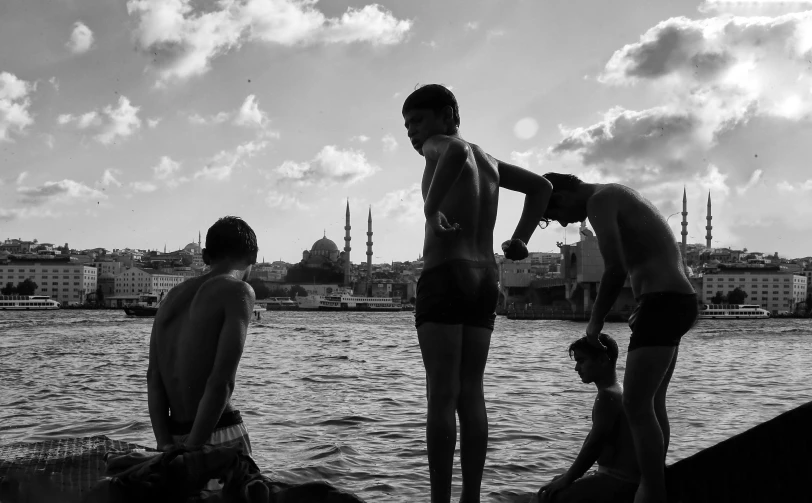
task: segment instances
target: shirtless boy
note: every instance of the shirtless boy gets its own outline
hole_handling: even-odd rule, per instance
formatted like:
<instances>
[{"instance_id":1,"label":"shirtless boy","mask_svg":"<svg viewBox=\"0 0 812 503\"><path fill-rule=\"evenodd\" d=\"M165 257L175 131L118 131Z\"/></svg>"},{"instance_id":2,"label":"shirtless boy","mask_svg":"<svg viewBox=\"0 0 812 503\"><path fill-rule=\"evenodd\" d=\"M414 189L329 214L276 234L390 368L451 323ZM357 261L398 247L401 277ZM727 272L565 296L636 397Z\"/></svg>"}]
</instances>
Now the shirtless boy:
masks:
<instances>
[{"instance_id":1,"label":"shirtless boy","mask_svg":"<svg viewBox=\"0 0 812 503\"><path fill-rule=\"evenodd\" d=\"M253 288L246 282L258 251L255 232L239 217L225 217L218 220L207 232L203 261L212 268L205 276L190 279L170 290L156 315L150 341L150 359L147 377L149 411L158 449L166 451L180 445L194 451L204 445L229 446L242 445L246 454L251 454L248 434L238 410L233 409L230 401L234 388L237 369L242 353L255 299Z\"/></svg>"},{"instance_id":2,"label":"shirtless boy","mask_svg":"<svg viewBox=\"0 0 812 503\"><path fill-rule=\"evenodd\" d=\"M605 334L599 334L599 341L606 347L605 351L590 344L585 336L570 345L568 354L576 361L575 369L583 383L594 383L598 390L592 411L592 427L571 467L563 474L556 477L538 491L538 503L603 502L632 501L639 481L639 474L630 429L623 410L622 399L622 388L618 382L616 372L616 363L618 356L618 346L614 339ZM597 460L598 466L597 473L583 477L583 475Z\"/></svg>"},{"instance_id":3,"label":"shirtless boy","mask_svg":"<svg viewBox=\"0 0 812 503\"><path fill-rule=\"evenodd\" d=\"M632 432L641 479L634 503L665 503L664 465L670 434L665 402L667 389L675 368L681 338L696 322L698 311L696 294L684 271L680 252L673 234L659 211L647 200L631 188L618 184L596 184L584 183L573 175L549 173L544 176L553 184L553 194L544 216L546 220L558 221L562 226L589 219L594 228L605 267L586 333L591 344L601 347L598 335L603 328L604 320L628 276L638 305L629 321L632 333L628 350L624 382L623 404Z\"/></svg>"},{"instance_id":4,"label":"shirtless boy","mask_svg":"<svg viewBox=\"0 0 812 503\"><path fill-rule=\"evenodd\" d=\"M456 413L460 419L462 482L461 502L478 502L488 440L488 428L483 386L483 377L495 316L498 274L493 252L493 235L500 187L526 194L522 215L511 240L502 245L507 259L522 259L528 255L526 245L543 214L552 188L543 177L493 158L478 146L462 139L458 132L460 121L458 105L453 94L442 85L427 85L416 90L405 100L402 112L412 147L426 160L422 181L422 191L426 221L423 253L424 269L417 285L415 321L427 378L428 411L426 428L432 502L450 502L453 458L456 444Z\"/></svg>"}]
</instances>

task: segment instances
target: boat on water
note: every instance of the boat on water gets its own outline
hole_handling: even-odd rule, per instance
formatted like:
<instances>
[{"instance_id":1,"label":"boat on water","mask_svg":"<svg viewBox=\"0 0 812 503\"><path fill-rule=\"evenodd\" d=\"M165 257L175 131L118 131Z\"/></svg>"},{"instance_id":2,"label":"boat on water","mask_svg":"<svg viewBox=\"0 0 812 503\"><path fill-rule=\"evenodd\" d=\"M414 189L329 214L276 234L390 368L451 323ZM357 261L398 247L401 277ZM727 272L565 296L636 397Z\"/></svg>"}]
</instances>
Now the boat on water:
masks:
<instances>
[{"instance_id":1,"label":"boat on water","mask_svg":"<svg viewBox=\"0 0 812 503\"><path fill-rule=\"evenodd\" d=\"M704 304L700 306L699 315L699 319L765 319L771 317L771 313L767 310L758 305L730 304Z\"/></svg>"},{"instance_id":2,"label":"boat on water","mask_svg":"<svg viewBox=\"0 0 812 503\"><path fill-rule=\"evenodd\" d=\"M136 303L125 305L123 309L127 316L144 317L154 317L159 309L162 298L155 294L144 294L139 296L139 299Z\"/></svg>"},{"instance_id":3,"label":"boat on water","mask_svg":"<svg viewBox=\"0 0 812 503\"><path fill-rule=\"evenodd\" d=\"M299 309L299 305L288 297L271 297L264 299L259 299L254 303L257 305L264 306L264 309L269 310L294 310Z\"/></svg>"},{"instance_id":4,"label":"boat on water","mask_svg":"<svg viewBox=\"0 0 812 503\"><path fill-rule=\"evenodd\" d=\"M0 295L0 310L55 310L61 308L61 304L47 296L33 295L29 296L25 295Z\"/></svg>"},{"instance_id":5,"label":"boat on water","mask_svg":"<svg viewBox=\"0 0 812 503\"><path fill-rule=\"evenodd\" d=\"M359 296L351 293L341 293L330 295L309 295L305 297L297 297L297 301L299 309L306 310L337 311L391 312L402 311L403 307L400 298Z\"/></svg>"}]
</instances>

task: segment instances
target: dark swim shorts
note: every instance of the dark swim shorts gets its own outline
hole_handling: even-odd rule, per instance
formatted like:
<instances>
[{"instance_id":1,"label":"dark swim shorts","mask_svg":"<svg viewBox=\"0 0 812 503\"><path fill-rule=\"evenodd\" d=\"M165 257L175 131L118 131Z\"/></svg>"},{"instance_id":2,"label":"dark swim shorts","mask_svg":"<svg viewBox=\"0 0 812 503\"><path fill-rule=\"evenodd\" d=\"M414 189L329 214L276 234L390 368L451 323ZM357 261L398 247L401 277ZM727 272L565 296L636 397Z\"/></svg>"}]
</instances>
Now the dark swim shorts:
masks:
<instances>
[{"instance_id":1,"label":"dark swim shorts","mask_svg":"<svg viewBox=\"0 0 812 503\"><path fill-rule=\"evenodd\" d=\"M476 261L455 259L422 272L417 285L415 316L415 327L427 322L447 324L458 324L488 328L494 330L495 310L498 299L498 269L494 261Z\"/></svg>"},{"instance_id":2,"label":"dark swim shorts","mask_svg":"<svg viewBox=\"0 0 812 503\"><path fill-rule=\"evenodd\" d=\"M629 319L629 323L632 333L628 350L629 352L640 347L661 346L679 346L681 339L698 320L698 307L696 294L690 294L670 292L656 292L641 295L638 301L638 305Z\"/></svg>"}]
</instances>

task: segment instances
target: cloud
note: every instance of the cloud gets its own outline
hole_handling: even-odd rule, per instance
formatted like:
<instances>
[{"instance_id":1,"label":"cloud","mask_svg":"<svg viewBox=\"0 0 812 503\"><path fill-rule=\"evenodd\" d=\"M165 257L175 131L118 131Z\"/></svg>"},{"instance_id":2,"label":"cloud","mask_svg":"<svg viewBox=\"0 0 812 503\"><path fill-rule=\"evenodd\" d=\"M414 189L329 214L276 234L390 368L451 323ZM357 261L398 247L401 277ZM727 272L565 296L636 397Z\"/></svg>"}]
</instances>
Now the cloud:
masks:
<instances>
[{"instance_id":1,"label":"cloud","mask_svg":"<svg viewBox=\"0 0 812 503\"><path fill-rule=\"evenodd\" d=\"M94 39L92 31L83 23L80 21L74 22L74 27L69 40L66 44L69 50L75 54L81 54L87 52L92 46Z\"/></svg>"},{"instance_id":2,"label":"cloud","mask_svg":"<svg viewBox=\"0 0 812 503\"><path fill-rule=\"evenodd\" d=\"M542 163L544 152L540 149L535 147L522 152L518 151L512 151L510 154L510 160L515 164L526 169L531 169L531 161L535 161L537 165Z\"/></svg>"},{"instance_id":3,"label":"cloud","mask_svg":"<svg viewBox=\"0 0 812 503\"><path fill-rule=\"evenodd\" d=\"M304 162L298 162L286 160L275 170L275 174L283 181L292 181L304 185L318 184L324 186L337 183L347 185L351 185L371 176L378 171L379 167L368 162L363 151L351 149L342 150L331 144L322 148L313 160Z\"/></svg>"},{"instance_id":4,"label":"cloud","mask_svg":"<svg viewBox=\"0 0 812 503\"><path fill-rule=\"evenodd\" d=\"M235 118L234 123L241 126L247 126L251 127L264 128L269 121L267 115L264 111L260 110L254 94L248 95L240 108Z\"/></svg>"},{"instance_id":5,"label":"cloud","mask_svg":"<svg viewBox=\"0 0 812 503\"><path fill-rule=\"evenodd\" d=\"M386 152L391 152L397 149L398 143L394 136L391 134L385 134L381 140L383 144L383 150Z\"/></svg>"},{"instance_id":6,"label":"cloud","mask_svg":"<svg viewBox=\"0 0 812 503\"><path fill-rule=\"evenodd\" d=\"M812 191L812 179L808 179L800 185L794 185L785 180L783 180L776 184L777 189L782 192L807 192Z\"/></svg>"},{"instance_id":7,"label":"cloud","mask_svg":"<svg viewBox=\"0 0 812 503\"><path fill-rule=\"evenodd\" d=\"M252 0L219 2L211 10L194 9L191 0L130 0L126 3L128 14L138 20L134 35L138 49L151 58L151 66L158 71L159 84L201 75L209 70L211 59L239 48L246 42L259 41L287 46L322 44L344 44L362 42L374 45L393 45L404 40L412 25L412 21L396 19L390 12L375 4L356 9L350 8L340 17L330 19L314 7L316 0Z\"/></svg>"},{"instance_id":8,"label":"cloud","mask_svg":"<svg viewBox=\"0 0 812 503\"><path fill-rule=\"evenodd\" d=\"M103 186L108 187L106 186L114 185L119 187L123 184L116 179L116 175L121 175L121 170L111 168L104 171L102 178L99 183Z\"/></svg>"},{"instance_id":9,"label":"cloud","mask_svg":"<svg viewBox=\"0 0 812 503\"><path fill-rule=\"evenodd\" d=\"M21 185L27 177L28 175L28 171L24 171L20 173L16 179L16 183L17 185Z\"/></svg>"},{"instance_id":10,"label":"cloud","mask_svg":"<svg viewBox=\"0 0 812 503\"><path fill-rule=\"evenodd\" d=\"M147 120L147 124L150 129L153 129L157 127L162 120L163 119L159 117L157 118L148 118Z\"/></svg>"},{"instance_id":11,"label":"cloud","mask_svg":"<svg viewBox=\"0 0 812 503\"><path fill-rule=\"evenodd\" d=\"M465 29L471 31L476 30L479 28L480 24L481 23L473 21L471 22L467 22L465 25Z\"/></svg>"},{"instance_id":12,"label":"cloud","mask_svg":"<svg viewBox=\"0 0 812 503\"><path fill-rule=\"evenodd\" d=\"M56 92L59 92L60 88L60 86L59 82L56 78L55 76L51 77L48 81L53 87Z\"/></svg>"},{"instance_id":13,"label":"cloud","mask_svg":"<svg viewBox=\"0 0 812 503\"><path fill-rule=\"evenodd\" d=\"M0 141L11 141L10 134L13 130L19 134L23 133L25 128L31 125L34 121L29 109L31 102L29 95L36 90L35 84L27 82L8 72L0 72Z\"/></svg>"},{"instance_id":14,"label":"cloud","mask_svg":"<svg viewBox=\"0 0 812 503\"><path fill-rule=\"evenodd\" d=\"M63 125L73 124L78 129L93 129L98 132L93 137L102 144L108 145L119 138L123 139L135 133L141 126L141 121L137 115L140 107L132 106L128 98L120 96L116 107L109 105L99 111L91 111L80 115L62 114L57 117L58 124Z\"/></svg>"},{"instance_id":15,"label":"cloud","mask_svg":"<svg viewBox=\"0 0 812 503\"><path fill-rule=\"evenodd\" d=\"M486 32L486 38L489 40L496 38L500 38L506 35L506 31L499 29L491 29Z\"/></svg>"},{"instance_id":16,"label":"cloud","mask_svg":"<svg viewBox=\"0 0 812 503\"><path fill-rule=\"evenodd\" d=\"M264 149L269 144L265 141L249 141L238 146L233 150L228 151L224 150L212 157L201 170L197 171L194 175L195 179L201 178L209 180L223 181L229 179L234 169L242 167L247 159L252 157Z\"/></svg>"},{"instance_id":17,"label":"cloud","mask_svg":"<svg viewBox=\"0 0 812 503\"><path fill-rule=\"evenodd\" d=\"M157 190L157 186L149 182L140 181L130 182L130 187L136 192L148 193L153 192Z\"/></svg>"},{"instance_id":18,"label":"cloud","mask_svg":"<svg viewBox=\"0 0 812 503\"><path fill-rule=\"evenodd\" d=\"M738 195L744 195L750 189L758 184L762 180L763 176L763 170L759 169L755 169L750 178L746 184L742 186L737 187L736 190Z\"/></svg>"},{"instance_id":19,"label":"cloud","mask_svg":"<svg viewBox=\"0 0 812 503\"><path fill-rule=\"evenodd\" d=\"M45 142L49 149L53 149L55 144L55 138L53 134L44 134Z\"/></svg>"},{"instance_id":20,"label":"cloud","mask_svg":"<svg viewBox=\"0 0 812 503\"><path fill-rule=\"evenodd\" d=\"M370 138L367 136L362 134L360 135L354 136L350 138L350 141L357 141L363 143L367 142Z\"/></svg>"},{"instance_id":21,"label":"cloud","mask_svg":"<svg viewBox=\"0 0 812 503\"><path fill-rule=\"evenodd\" d=\"M422 192L419 184L415 183L406 188L393 191L387 193L374 205L384 218L394 217L398 222L411 223L424 221Z\"/></svg>"},{"instance_id":22,"label":"cloud","mask_svg":"<svg viewBox=\"0 0 812 503\"><path fill-rule=\"evenodd\" d=\"M697 10L703 13L720 13L754 15L778 14L796 12L808 10L812 7L812 1L808 0L749 0L745 1L723 0L704 0Z\"/></svg>"},{"instance_id":23,"label":"cloud","mask_svg":"<svg viewBox=\"0 0 812 503\"><path fill-rule=\"evenodd\" d=\"M9 222L15 220L35 217L48 218L54 218L60 216L60 213L54 211L50 208L30 207L24 208L0 208L0 222Z\"/></svg>"},{"instance_id":24,"label":"cloud","mask_svg":"<svg viewBox=\"0 0 812 503\"><path fill-rule=\"evenodd\" d=\"M82 183L67 179L59 181L49 181L38 187L19 187L17 191L23 204L34 206L42 205L46 203L50 204L59 202L70 203L74 201L107 199L106 195L100 191L87 186Z\"/></svg>"},{"instance_id":25,"label":"cloud","mask_svg":"<svg viewBox=\"0 0 812 503\"><path fill-rule=\"evenodd\" d=\"M306 209L309 207L304 204L297 198L289 194L279 192L273 189L262 192L265 196L264 201L268 207L272 208L287 209L295 208L298 209Z\"/></svg>"},{"instance_id":26,"label":"cloud","mask_svg":"<svg viewBox=\"0 0 812 503\"><path fill-rule=\"evenodd\" d=\"M208 117L200 116L202 115L196 113L192 114L188 117L189 122L196 125L213 125L220 124L225 122L230 119L230 114L226 112L220 112L217 114L208 116Z\"/></svg>"}]
</instances>

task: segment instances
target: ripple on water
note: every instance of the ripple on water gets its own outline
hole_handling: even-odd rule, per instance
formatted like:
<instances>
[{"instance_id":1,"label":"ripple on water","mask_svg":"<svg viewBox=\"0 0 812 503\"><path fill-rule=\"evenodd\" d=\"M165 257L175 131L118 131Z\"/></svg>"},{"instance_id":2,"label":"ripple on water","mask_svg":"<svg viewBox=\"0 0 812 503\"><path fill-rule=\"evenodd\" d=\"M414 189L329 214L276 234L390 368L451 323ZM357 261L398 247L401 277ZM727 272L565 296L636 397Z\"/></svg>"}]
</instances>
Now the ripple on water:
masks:
<instances>
[{"instance_id":1,"label":"ripple on water","mask_svg":"<svg viewBox=\"0 0 812 503\"><path fill-rule=\"evenodd\" d=\"M263 471L289 483L322 478L372 501L426 501L429 487L425 443L425 374L410 312L393 314L268 312L261 323L251 324L233 402L243 412L257 461ZM62 311L45 313L0 313L0 382L5 383L0 398L0 442L36 441L63 436L107 435L123 441L154 445L147 408L145 380L151 320L127 319L119 311ZM490 422L488 454L482 492L492 501L513 501L538 487L571 464L588 430L594 388L576 380L566 346L583 332L584 324L553 321L513 321L499 318L493 338L484 382ZM808 373L812 328L807 320L787 319L740 323L700 323L684 340L668 399L672 433L669 461L682 458L810 400ZM628 328L623 324L607 324L606 331L615 336L621 349L628 345ZM460 468L455 459L454 499L459 496ZM622 373L625 357L622 353L617 366Z\"/></svg>"}]
</instances>

